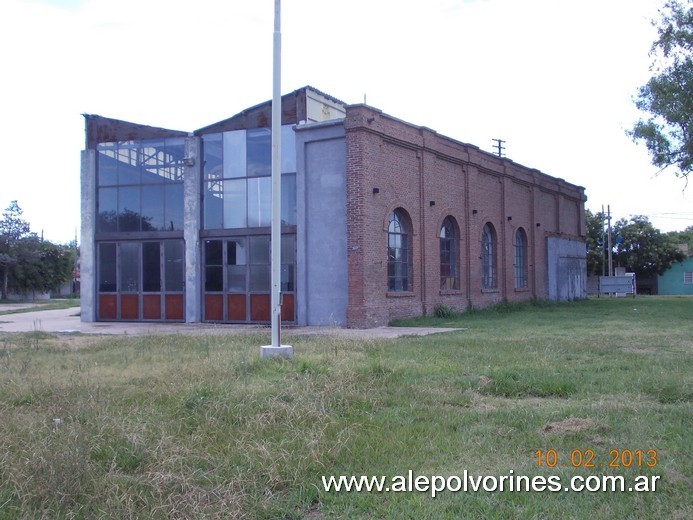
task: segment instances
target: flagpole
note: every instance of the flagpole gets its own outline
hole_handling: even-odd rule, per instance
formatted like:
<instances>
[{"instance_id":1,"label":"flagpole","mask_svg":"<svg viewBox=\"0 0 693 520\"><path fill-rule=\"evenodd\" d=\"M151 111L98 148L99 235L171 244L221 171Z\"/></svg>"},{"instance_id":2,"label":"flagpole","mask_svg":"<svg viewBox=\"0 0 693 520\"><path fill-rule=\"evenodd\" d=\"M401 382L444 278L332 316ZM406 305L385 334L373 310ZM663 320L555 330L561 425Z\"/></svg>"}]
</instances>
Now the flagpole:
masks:
<instances>
[{"instance_id":1,"label":"flagpole","mask_svg":"<svg viewBox=\"0 0 693 520\"><path fill-rule=\"evenodd\" d=\"M291 346L281 344L281 193L281 57L280 0L274 1L273 66L273 89L271 123L272 156L271 169L272 200L271 233L271 346L261 346L261 357L283 356L288 357L293 357L293 350Z\"/></svg>"}]
</instances>

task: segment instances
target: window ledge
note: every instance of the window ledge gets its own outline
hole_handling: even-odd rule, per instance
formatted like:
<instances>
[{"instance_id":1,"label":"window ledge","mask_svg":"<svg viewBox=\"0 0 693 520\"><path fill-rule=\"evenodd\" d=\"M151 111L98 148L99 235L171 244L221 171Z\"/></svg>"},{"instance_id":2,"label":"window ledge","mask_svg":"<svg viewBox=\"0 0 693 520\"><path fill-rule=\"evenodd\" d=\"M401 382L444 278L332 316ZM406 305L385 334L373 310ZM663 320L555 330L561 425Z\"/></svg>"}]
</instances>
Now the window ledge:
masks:
<instances>
[{"instance_id":1,"label":"window ledge","mask_svg":"<svg viewBox=\"0 0 693 520\"><path fill-rule=\"evenodd\" d=\"M387 298L410 298L415 296L415 293L412 291L389 291L385 294Z\"/></svg>"},{"instance_id":2,"label":"window ledge","mask_svg":"<svg viewBox=\"0 0 693 520\"><path fill-rule=\"evenodd\" d=\"M481 292L485 294L488 293L498 293L501 291L497 288L483 288L482 287Z\"/></svg>"},{"instance_id":3,"label":"window ledge","mask_svg":"<svg viewBox=\"0 0 693 520\"><path fill-rule=\"evenodd\" d=\"M462 290L440 290L439 294L443 296L463 295L466 293Z\"/></svg>"},{"instance_id":4,"label":"window ledge","mask_svg":"<svg viewBox=\"0 0 693 520\"><path fill-rule=\"evenodd\" d=\"M524 293L529 292L529 288L515 288L514 291L518 293Z\"/></svg>"}]
</instances>

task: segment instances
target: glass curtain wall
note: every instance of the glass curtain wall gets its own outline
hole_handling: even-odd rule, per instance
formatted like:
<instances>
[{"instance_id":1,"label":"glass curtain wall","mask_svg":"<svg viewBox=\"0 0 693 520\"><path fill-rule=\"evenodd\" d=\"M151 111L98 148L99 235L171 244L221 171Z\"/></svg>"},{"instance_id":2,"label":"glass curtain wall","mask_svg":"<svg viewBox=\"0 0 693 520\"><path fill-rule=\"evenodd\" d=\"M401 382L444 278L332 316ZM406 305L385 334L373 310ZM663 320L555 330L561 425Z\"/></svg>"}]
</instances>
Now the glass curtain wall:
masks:
<instances>
[{"instance_id":1,"label":"glass curtain wall","mask_svg":"<svg viewBox=\"0 0 693 520\"><path fill-rule=\"evenodd\" d=\"M141 321L184 320L184 295L183 190L185 142L182 137L107 143L97 145L97 214L96 231L97 253L97 315L99 320Z\"/></svg>"},{"instance_id":2,"label":"glass curtain wall","mask_svg":"<svg viewBox=\"0 0 693 520\"><path fill-rule=\"evenodd\" d=\"M270 262L271 190L271 131L268 127L203 135L203 202L204 306L203 317L204 321L265 322L270 321ZM282 234L282 321L295 321L294 305L295 291L296 161L295 135L291 125L282 126L282 158L281 171L282 199L281 210Z\"/></svg>"}]
</instances>

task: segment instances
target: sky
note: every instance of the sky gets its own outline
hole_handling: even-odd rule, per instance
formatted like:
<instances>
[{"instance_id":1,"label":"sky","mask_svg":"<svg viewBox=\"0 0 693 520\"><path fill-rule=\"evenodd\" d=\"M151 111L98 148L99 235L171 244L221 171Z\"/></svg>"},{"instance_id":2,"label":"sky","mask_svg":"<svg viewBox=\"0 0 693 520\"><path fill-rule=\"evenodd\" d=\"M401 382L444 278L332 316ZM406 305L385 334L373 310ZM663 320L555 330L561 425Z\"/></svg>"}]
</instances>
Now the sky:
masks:
<instances>
[{"instance_id":1,"label":"sky","mask_svg":"<svg viewBox=\"0 0 693 520\"><path fill-rule=\"evenodd\" d=\"M651 77L649 49L657 34L651 23L665 0L284 0L281 5L282 57L282 93L310 85L349 104L366 103L395 117L491 152L496 138L504 139L507 158L586 188L586 207L596 212L609 205L614 219L644 214L662 231L682 230L693 223L693 186L652 166L644 144L635 144L625 133L641 116L633 102L637 89ZM190 132L224 119L271 98L274 0L2 0L0 5L0 40L2 71L0 102L0 139L6 160L0 171L0 210L16 199L33 230L51 241L67 243L80 234L80 153L84 148L84 113Z\"/></svg>"}]
</instances>

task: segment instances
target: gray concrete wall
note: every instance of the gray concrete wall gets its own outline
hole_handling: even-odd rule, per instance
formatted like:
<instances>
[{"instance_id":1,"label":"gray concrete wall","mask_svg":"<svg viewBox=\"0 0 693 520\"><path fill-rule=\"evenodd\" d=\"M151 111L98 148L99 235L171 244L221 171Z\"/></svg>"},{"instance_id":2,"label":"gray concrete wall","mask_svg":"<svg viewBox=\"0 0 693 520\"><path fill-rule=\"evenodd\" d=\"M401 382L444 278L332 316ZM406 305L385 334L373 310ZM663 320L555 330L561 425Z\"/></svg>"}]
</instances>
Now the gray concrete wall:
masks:
<instances>
[{"instance_id":1,"label":"gray concrete wall","mask_svg":"<svg viewBox=\"0 0 693 520\"><path fill-rule=\"evenodd\" d=\"M348 301L346 195L346 146L343 122L339 120L330 122L296 126L297 166L297 286L296 301L297 323L301 325L346 325L346 310Z\"/></svg>"},{"instance_id":2,"label":"gray concrete wall","mask_svg":"<svg viewBox=\"0 0 693 520\"><path fill-rule=\"evenodd\" d=\"M80 291L81 321L86 322L94 322L96 318L96 262L95 239L96 211L96 150L83 150L81 157L81 228L80 251L80 267L81 287Z\"/></svg>"},{"instance_id":3,"label":"gray concrete wall","mask_svg":"<svg viewBox=\"0 0 693 520\"><path fill-rule=\"evenodd\" d=\"M200 195L202 160L200 156L200 138L194 137L187 137L185 144L186 162L184 182L184 229L185 251L185 322L201 322L201 302L202 294L201 285L202 275L200 237L201 221L201 200Z\"/></svg>"},{"instance_id":4,"label":"gray concrete wall","mask_svg":"<svg viewBox=\"0 0 693 520\"><path fill-rule=\"evenodd\" d=\"M555 237L547 237L547 276L548 298L552 300L573 300L587 297L586 245L584 241Z\"/></svg>"}]
</instances>

